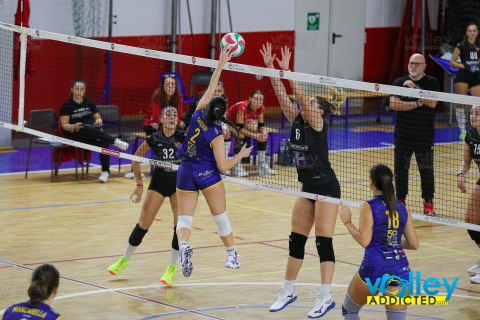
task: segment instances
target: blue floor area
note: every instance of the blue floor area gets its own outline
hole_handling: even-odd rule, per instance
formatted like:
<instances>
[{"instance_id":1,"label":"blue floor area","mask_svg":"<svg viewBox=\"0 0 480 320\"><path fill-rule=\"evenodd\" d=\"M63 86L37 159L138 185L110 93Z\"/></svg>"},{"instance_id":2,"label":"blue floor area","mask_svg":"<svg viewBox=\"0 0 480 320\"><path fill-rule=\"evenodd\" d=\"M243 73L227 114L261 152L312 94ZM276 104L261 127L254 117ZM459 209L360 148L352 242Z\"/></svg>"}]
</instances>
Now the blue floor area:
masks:
<instances>
[{"instance_id":1,"label":"blue floor area","mask_svg":"<svg viewBox=\"0 0 480 320\"><path fill-rule=\"evenodd\" d=\"M383 148L393 146L393 132L373 131L358 132L353 129L329 129L329 150L336 150L362 149L375 148ZM25 172L28 154L28 148L20 148L8 153L0 153L0 174L4 173ZM48 170L51 168L51 152L49 147L33 147L31 155L29 172ZM436 134L435 143L446 143L459 142L460 130L456 127L446 128L436 129ZM92 152L91 167L100 167L99 153ZM60 169L68 169L75 168L75 160L61 163ZM122 167L129 171L131 161L126 159L121 159ZM118 166L118 159L111 156L111 166ZM275 141L273 148L276 152L278 148L279 141ZM286 132L279 135L288 138L290 132ZM130 144L130 148L124 152L131 154L132 150L132 144ZM151 150L146 154L149 158L153 157Z\"/></svg>"}]
</instances>

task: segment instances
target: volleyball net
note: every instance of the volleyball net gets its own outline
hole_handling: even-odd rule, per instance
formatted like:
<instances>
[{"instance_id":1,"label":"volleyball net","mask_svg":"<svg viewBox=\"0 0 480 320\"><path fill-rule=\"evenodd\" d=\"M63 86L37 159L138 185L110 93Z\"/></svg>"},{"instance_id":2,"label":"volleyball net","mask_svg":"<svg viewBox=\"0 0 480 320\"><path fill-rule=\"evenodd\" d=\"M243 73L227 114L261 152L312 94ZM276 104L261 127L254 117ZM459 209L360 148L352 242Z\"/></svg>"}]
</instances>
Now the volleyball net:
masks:
<instances>
[{"instance_id":1,"label":"volleyball net","mask_svg":"<svg viewBox=\"0 0 480 320\"><path fill-rule=\"evenodd\" d=\"M165 77L175 77L181 97L177 107L180 119L188 124L188 111L199 94L208 86L213 68L217 67L218 61L117 44L26 28L0 23L0 73L0 126L76 147L150 165L178 169L176 165L154 160L153 154L149 153L144 157L138 157L133 154L146 137L144 130L146 115L156 92ZM299 99L288 81L298 81L307 99L318 96L332 101L334 91L340 101L339 111L327 120L329 126L328 135L329 159L340 183L343 203L359 208L362 201L371 197L369 186L369 171L374 164L383 163L394 169L394 143L395 113L389 109L390 96L396 96L406 100L424 99L435 100L448 107L452 104L480 105L480 98L314 75L276 70L236 63L233 59L225 65L221 78L229 109L248 102L253 91L260 90L263 96L264 135L258 136L255 121L245 121L244 126L256 139L244 138L254 145L251 157L240 164L248 175L239 175L233 170L224 176L224 180L276 192L318 200L339 203L338 199L302 192L296 169L303 160L290 146L291 124L282 112L270 78L277 78L284 84L290 103L299 108ZM456 125L449 127L448 113L436 113L433 159L417 159L414 154L409 165L407 207L416 219L480 231L480 226L465 223L465 214L470 192L478 178L478 172L473 162L468 177L467 193L463 194L457 187L457 173L463 157L464 142L459 139L460 133ZM30 121L33 114L39 110L53 110L58 120L60 108L70 97L72 81L76 79L84 79L86 86L85 97L95 102L102 118L104 131L128 144L128 149L122 151L112 145L108 149L73 140L63 133L57 121L58 130L52 132ZM434 207L436 216L423 215L422 180L418 171L432 164L434 173ZM233 156L235 152L233 144L226 144L228 156ZM275 171L267 174L259 168L263 166ZM260 113L250 108L245 113ZM274 48L276 54L280 57L280 48Z\"/></svg>"}]
</instances>

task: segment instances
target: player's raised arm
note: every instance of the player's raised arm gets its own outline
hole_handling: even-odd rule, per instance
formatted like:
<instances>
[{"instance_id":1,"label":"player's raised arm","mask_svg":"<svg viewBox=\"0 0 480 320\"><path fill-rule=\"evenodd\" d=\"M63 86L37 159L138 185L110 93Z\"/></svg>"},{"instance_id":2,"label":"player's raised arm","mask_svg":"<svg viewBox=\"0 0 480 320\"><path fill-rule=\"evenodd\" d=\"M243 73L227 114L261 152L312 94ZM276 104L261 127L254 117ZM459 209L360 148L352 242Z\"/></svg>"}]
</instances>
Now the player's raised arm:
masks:
<instances>
[{"instance_id":1,"label":"player's raised arm","mask_svg":"<svg viewBox=\"0 0 480 320\"><path fill-rule=\"evenodd\" d=\"M200 100L196 109L197 110L205 108L208 103L214 95L223 68L226 62L230 60L232 56L232 48L226 48L221 50L220 55L219 62L211 78L210 83L201 100Z\"/></svg>"},{"instance_id":2,"label":"player's raised arm","mask_svg":"<svg viewBox=\"0 0 480 320\"><path fill-rule=\"evenodd\" d=\"M280 79L274 77L270 77L271 82L282 109L288 121L292 123L295 119L299 112L299 110L295 106L290 100L287 94L284 86ZM274 69L274 63L276 55L272 56L271 51L271 44L267 42L267 43L263 45L263 49L259 49L262 55L267 68Z\"/></svg>"}]
</instances>

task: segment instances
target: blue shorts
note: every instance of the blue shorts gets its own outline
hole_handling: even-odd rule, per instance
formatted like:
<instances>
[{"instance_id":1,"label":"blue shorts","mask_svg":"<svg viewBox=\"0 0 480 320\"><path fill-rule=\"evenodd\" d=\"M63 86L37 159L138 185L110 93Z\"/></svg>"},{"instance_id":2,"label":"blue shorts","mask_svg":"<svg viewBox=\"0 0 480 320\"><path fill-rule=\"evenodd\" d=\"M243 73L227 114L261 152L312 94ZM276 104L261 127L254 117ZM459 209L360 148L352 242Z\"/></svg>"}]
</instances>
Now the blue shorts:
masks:
<instances>
[{"instance_id":1,"label":"blue shorts","mask_svg":"<svg viewBox=\"0 0 480 320\"><path fill-rule=\"evenodd\" d=\"M201 190L205 190L214 186L218 184L222 181L218 167L215 163L211 164L198 164L187 161L183 161L180 166L178 170L177 177L177 190L191 192Z\"/></svg>"},{"instance_id":2,"label":"blue shorts","mask_svg":"<svg viewBox=\"0 0 480 320\"><path fill-rule=\"evenodd\" d=\"M377 278L382 278L383 275L388 274L386 275L396 276L407 282L409 281L409 274L410 270L408 261L404 261L394 265L380 266L365 266L361 265L358 271L358 273L362 281L366 284L366 280L368 277L373 284ZM390 284L393 286L398 285L395 281Z\"/></svg>"}]
</instances>

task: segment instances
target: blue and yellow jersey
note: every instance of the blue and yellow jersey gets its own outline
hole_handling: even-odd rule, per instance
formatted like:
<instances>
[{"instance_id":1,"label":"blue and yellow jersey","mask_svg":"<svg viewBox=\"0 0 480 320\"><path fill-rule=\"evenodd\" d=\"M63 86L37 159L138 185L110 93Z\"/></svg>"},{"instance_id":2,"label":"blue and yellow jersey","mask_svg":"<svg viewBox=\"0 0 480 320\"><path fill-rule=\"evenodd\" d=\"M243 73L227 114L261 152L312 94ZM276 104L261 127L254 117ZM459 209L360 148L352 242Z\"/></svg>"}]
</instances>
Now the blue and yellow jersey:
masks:
<instances>
[{"instance_id":1,"label":"blue and yellow jersey","mask_svg":"<svg viewBox=\"0 0 480 320\"><path fill-rule=\"evenodd\" d=\"M29 301L14 305L8 308L4 313L2 319L5 320L21 320L25 319L32 320L41 320L39 319L48 320L60 320L64 319L64 317L55 312L48 304L42 303L39 305L31 305Z\"/></svg>"},{"instance_id":2,"label":"blue and yellow jersey","mask_svg":"<svg viewBox=\"0 0 480 320\"><path fill-rule=\"evenodd\" d=\"M205 164L216 163L213 151L212 144L214 140L223 135L222 126L216 124L207 126L205 119L205 109L200 109L195 112L192 117L185 141L178 149L176 155L178 158L198 164Z\"/></svg>"},{"instance_id":3,"label":"blue and yellow jersey","mask_svg":"<svg viewBox=\"0 0 480 320\"><path fill-rule=\"evenodd\" d=\"M362 266L389 265L395 264L401 261L407 261L405 253L401 245L401 240L408 217L408 213L403 204L397 201L397 211L390 215L387 207L383 201L381 194L365 202L371 207L374 222L372 238L370 243L365 249L365 253Z\"/></svg>"}]
</instances>

